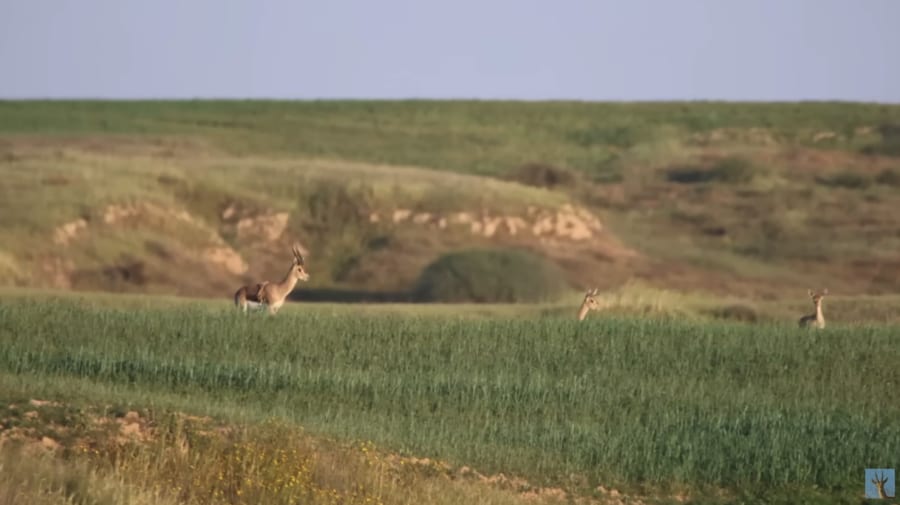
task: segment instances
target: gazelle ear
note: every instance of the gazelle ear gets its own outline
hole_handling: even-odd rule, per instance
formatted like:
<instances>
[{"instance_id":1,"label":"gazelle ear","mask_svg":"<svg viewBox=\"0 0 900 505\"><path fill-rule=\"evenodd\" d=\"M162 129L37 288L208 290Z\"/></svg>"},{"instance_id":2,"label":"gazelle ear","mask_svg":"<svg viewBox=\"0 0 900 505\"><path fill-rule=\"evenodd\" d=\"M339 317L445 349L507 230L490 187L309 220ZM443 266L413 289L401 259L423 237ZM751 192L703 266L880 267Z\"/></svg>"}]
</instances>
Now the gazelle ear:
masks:
<instances>
[{"instance_id":1,"label":"gazelle ear","mask_svg":"<svg viewBox=\"0 0 900 505\"><path fill-rule=\"evenodd\" d=\"M813 297L814 295L813 291L810 289L808 289L808 296Z\"/></svg>"},{"instance_id":2,"label":"gazelle ear","mask_svg":"<svg viewBox=\"0 0 900 505\"><path fill-rule=\"evenodd\" d=\"M823 295L827 295L828 293L828 289L826 288L824 289L823 290L821 294Z\"/></svg>"}]
</instances>

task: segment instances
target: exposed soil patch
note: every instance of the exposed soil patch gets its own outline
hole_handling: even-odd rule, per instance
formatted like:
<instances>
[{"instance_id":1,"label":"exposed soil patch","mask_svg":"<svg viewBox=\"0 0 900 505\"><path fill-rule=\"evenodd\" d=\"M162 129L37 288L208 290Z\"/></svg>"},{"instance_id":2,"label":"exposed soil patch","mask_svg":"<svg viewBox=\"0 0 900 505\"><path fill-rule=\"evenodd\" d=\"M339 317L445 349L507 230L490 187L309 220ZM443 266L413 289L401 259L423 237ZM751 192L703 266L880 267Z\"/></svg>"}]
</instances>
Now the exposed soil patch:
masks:
<instances>
[{"instance_id":1,"label":"exposed soil patch","mask_svg":"<svg viewBox=\"0 0 900 505\"><path fill-rule=\"evenodd\" d=\"M762 128L719 128L710 131L697 133L691 136L690 141L696 145L706 146L720 144L739 142L745 144L761 146L774 146L779 144L779 141L770 129Z\"/></svg>"},{"instance_id":2,"label":"exposed soil patch","mask_svg":"<svg viewBox=\"0 0 900 505\"><path fill-rule=\"evenodd\" d=\"M71 276L76 267L74 261L68 258L52 256L54 257L45 257L37 262L36 268L37 272L37 277L45 279L50 287L67 289L72 287L72 283Z\"/></svg>"},{"instance_id":3,"label":"exposed soil patch","mask_svg":"<svg viewBox=\"0 0 900 505\"><path fill-rule=\"evenodd\" d=\"M220 266L230 273L236 275L240 275L246 273L249 267L246 261L233 249L227 246L217 246L208 248L203 253L206 262Z\"/></svg>"},{"instance_id":4,"label":"exposed soil patch","mask_svg":"<svg viewBox=\"0 0 900 505\"><path fill-rule=\"evenodd\" d=\"M529 207L526 216L510 215L497 215L486 212L461 211L448 214L441 214L426 212L415 212L409 209L396 209L389 213L389 222L395 225L406 223L440 229L455 227L467 228L471 234L490 238L501 235L516 236L524 234L536 237L545 237L575 241L589 240L599 235L604 230L600 220L585 209L567 204L556 210ZM384 221L380 213L370 213L369 220L374 223Z\"/></svg>"},{"instance_id":5,"label":"exposed soil patch","mask_svg":"<svg viewBox=\"0 0 900 505\"><path fill-rule=\"evenodd\" d=\"M50 156L63 156L67 153L86 153L94 155L140 157L170 158L184 156L212 155L220 151L203 139L182 136L81 135L53 136L18 135L0 135L0 157L10 157L16 160L31 158L42 158Z\"/></svg>"},{"instance_id":6,"label":"exposed soil patch","mask_svg":"<svg viewBox=\"0 0 900 505\"><path fill-rule=\"evenodd\" d=\"M56 228L53 235L54 241L57 245L65 246L77 238L82 233L86 230L88 223L85 219L80 218L64 224Z\"/></svg>"},{"instance_id":7,"label":"exposed soil patch","mask_svg":"<svg viewBox=\"0 0 900 505\"><path fill-rule=\"evenodd\" d=\"M266 214L255 217L249 217L243 218L237 221L236 225L237 239L243 241L253 241L258 240L274 242L281 238L287 227L289 214L286 212L278 212L280 213Z\"/></svg>"},{"instance_id":8,"label":"exposed soil patch","mask_svg":"<svg viewBox=\"0 0 900 505\"><path fill-rule=\"evenodd\" d=\"M53 242L60 246L88 246L92 233L108 236L112 233L154 233L166 239L145 241L147 257L141 256L142 250L122 256L105 265L79 268L69 257L49 257L41 263L40 277L48 280L53 287L68 288L108 289L114 291L139 291L152 284L175 282L180 292L187 287L187 294L209 293L217 283L210 280L208 276L232 278L246 273L250 267L241 255L201 220L182 209L165 207L153 202L142 201L107 205L91 218L81 218L65 223L53 231ZM188 275L178 274L181 268L192 273ZM191 286L196 284L202 288L195 292ZM178 241L181 236L190 241Z\"/></svg>"},{"instance_id":9,"label":"exposed soil patch","mask_svg":"<svg viewBox=\"0 0 900 505\"><path fill-rule=\"evenodd\" d=\"M25 449L26 453L53 453L71 458L84 455L102 460L112 457L121 457L145 449L159 451L161 443L183 457L211 444L238 443L231 437L243 428L217 422L210 418L174 413L156 416L146 412L116 408L84 409L49 401L32 400L23 404L12 404L0 409L0 445L13 444ZM362 444L339 444L344 448L333 452L325 451L323 443L311 441L305 446L321 448L317 451L328 466L357 463L343 462L340 458L360 459L370 468L402 489L423 484L430 480L453 481L505 491L521 498L523 502L594 504L646 504L644 497L625 494L613 488L598 485L591 495L573 493L560 487L536 486L524 478L503 474L484 474L468 466L455 467L442 460L400 455L382 450L367 442ZM234 456L241 455L244 448L255 447L255 452L247 453L255 457L262 447L246 441L227 452ZM684 501L687 496L678 496L676 501ZM303 430L298 427L294 431L299 435ZM339 452L348 450L352 453L344 454Z\"/></svg>"}]
</instances>

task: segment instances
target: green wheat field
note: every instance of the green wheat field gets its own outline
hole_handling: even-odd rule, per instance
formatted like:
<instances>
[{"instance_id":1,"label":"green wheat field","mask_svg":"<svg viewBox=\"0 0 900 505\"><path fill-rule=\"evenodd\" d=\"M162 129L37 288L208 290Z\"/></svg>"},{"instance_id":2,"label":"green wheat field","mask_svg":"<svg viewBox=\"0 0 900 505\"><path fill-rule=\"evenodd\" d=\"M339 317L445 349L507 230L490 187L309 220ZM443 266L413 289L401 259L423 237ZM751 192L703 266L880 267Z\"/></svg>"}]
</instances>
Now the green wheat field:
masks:
<instances>
[{"instance_id":1,"label":"green wheat field","mask_svg":"<svg viewBox=\"0 0 900 505\"><path fill-rule=\"evenodd\" d=\"M333 307L291 307L276 318L239 315L223 303L113 308L66 298L35 303L28 298L7 300L0 307L0 386L21 395L37 393L81 401L119 401L253 421L277 417L324 435L370 441L395 451L432 457L491 471L511 472L548 485L559 485L575 474L587 485L612 484L628 489L803 489L822 499L857 499L864 467L900 464L900 402L895 401L900 376L897 326L830 326L824 332L803 331L793 325L757 325L593 316L580 325L570 317L461 317L447 311L357 313Z\"/></svg>"}]
</instances>

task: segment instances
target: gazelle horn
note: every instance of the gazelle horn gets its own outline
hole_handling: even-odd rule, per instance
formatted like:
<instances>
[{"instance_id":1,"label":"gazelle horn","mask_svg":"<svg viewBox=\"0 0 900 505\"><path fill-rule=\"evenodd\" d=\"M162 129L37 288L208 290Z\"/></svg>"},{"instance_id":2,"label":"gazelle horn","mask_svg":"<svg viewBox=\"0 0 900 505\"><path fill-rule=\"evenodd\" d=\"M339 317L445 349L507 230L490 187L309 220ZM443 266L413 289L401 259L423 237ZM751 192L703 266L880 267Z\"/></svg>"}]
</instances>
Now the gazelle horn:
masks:
<instances>
[{"instance_id":1,"label":"gazelle horn","mask_svg":"<svg viewBox=\"0 0 900 505\"><path fill-rule=\"evenodd\" d=\"M295 259L299 265L304 265L305 261L302 254L300 252L296 245L292 245L292 249Z\"/></svg>"}]
</instances>

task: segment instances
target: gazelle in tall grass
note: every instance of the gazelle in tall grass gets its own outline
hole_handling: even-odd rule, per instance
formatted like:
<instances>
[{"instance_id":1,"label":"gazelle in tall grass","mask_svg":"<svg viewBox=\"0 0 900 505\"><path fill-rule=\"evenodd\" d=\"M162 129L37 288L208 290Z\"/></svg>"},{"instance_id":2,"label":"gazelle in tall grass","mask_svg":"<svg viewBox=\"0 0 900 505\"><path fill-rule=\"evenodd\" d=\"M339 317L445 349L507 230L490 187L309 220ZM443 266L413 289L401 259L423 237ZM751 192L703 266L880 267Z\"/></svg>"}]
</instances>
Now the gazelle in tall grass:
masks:
<instances>
[{"instance_id":1,"label":"gazelle in tall grass","mask_svg":"<svg viewBox=\"0 0 900 505\"><path fill-rule=\"evenodd\" d=\"M811 298L815 307L815 312L812 314L806 315L800 318L798 322L800 327L814 327L818 329L825 328L825 321L822 309L822 301L824 296L828 294L828 290L826 289L818 293L814 293L811 289L808 289L808 294Z\"/></svg>"},{"instance_id":2,"label":"gazelle in tall grass","mask_svg":"<svg viewBox=\"0 0 900 505\"><path fill-rule=\"evenodd\" d=\"M269 314L275 315L287 297L295 287L298 281L308 281L309 275L305 269L305 260L296 245L292 248L294 257L289 270L280 282L274 282L264 281L253 286L245 285L238 289L234 296L235 305L245 313L249 307L267 307Z\"/></svg>"},{"instance_id":3,"label":"gazelle in tall grass","mask_svg":"<svg viewBox=\"0 0 900 505\"><path fill-rule=\"evenodd\" d=\"M592 290L588 290L585 295L577 316L578 320L581 321L585 318L590 310L600 310L603 306L597 296L599 289L595 288Z\"/></svg>"},{"instance_id":4,"label":"gazelle in tall grass","mask_svg":"<svg viewBox=\"0 0 900 505\"><path fill-rule=\"evenodd\" d=\"M885 488L886 483L890 480L885 476L883 472L879 475L874 475L871 482L875 485L880 499L894 498L895 496L892 494L888 494Z\"/></svg>"}]
</instances>

